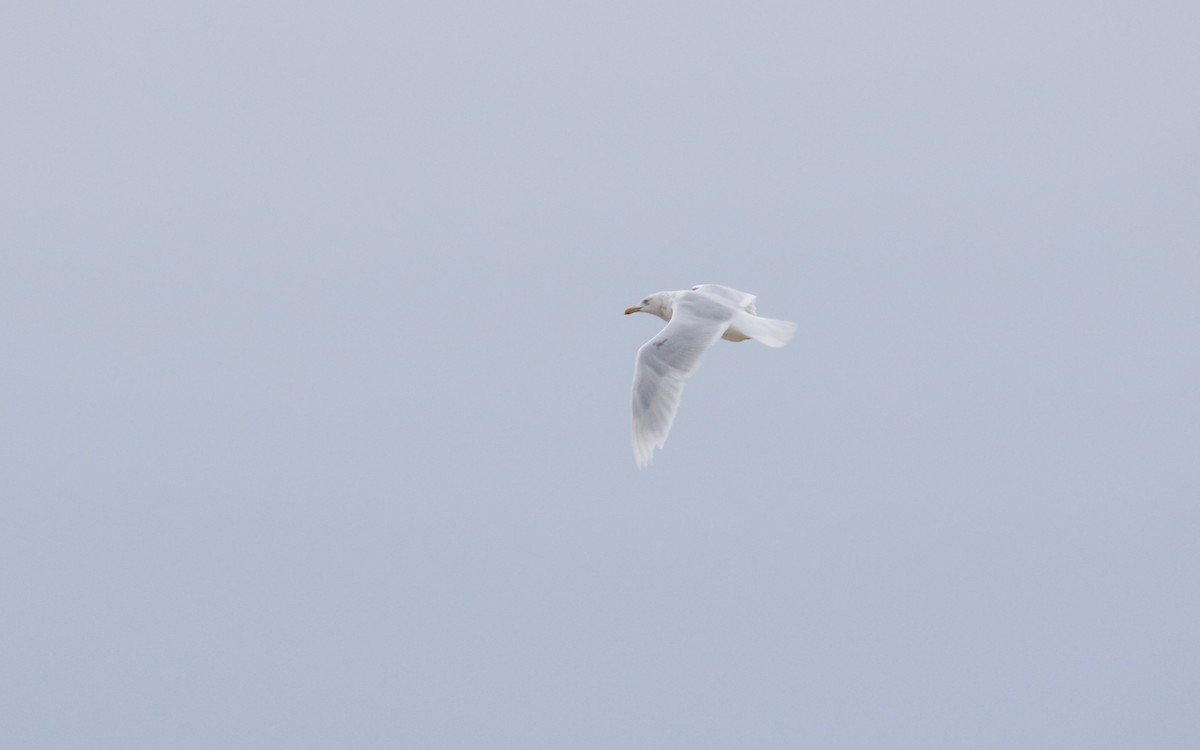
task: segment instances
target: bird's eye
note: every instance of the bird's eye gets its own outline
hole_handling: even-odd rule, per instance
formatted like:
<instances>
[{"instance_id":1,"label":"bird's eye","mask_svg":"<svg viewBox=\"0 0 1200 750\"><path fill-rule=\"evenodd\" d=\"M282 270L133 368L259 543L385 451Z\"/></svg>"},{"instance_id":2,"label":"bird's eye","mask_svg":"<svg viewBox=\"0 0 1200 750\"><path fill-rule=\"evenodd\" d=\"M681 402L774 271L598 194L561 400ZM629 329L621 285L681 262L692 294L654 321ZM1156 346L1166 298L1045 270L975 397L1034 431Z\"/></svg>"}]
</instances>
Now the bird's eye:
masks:
<instances>
[{"instance_id":1,"label":"bird's eye","mask_svg":"<svg viewBox=\"0 0 1200 750\"><path fill-rule=\"evenodd\" d=\"M644 299L642 304L644 305L649 304L649 299L647 298L648 299Z\"/></svg>"}]
</instances>

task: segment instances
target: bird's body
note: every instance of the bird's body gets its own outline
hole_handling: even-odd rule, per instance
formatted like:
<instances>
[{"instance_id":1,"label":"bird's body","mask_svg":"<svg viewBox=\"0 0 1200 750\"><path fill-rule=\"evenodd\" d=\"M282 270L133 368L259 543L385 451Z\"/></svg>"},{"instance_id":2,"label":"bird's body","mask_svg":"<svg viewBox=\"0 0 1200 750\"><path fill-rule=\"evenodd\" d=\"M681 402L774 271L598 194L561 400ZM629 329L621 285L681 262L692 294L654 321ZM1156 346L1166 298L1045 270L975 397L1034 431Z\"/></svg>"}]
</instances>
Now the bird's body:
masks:
<instances>
[{"instance_id":1,"label":"bird's body","mask_svg":"<svg viewBox=\"0 0 1200 750\"><path fill-rule=\"evenodd\" d=\"M628 308L624 313L645 312L656 315L667 322L667 326L638 350L633 386L633 448L637 465L643 468L651 462L655 449L664 446L678 408L684 384L697 367L704 352L720 338L736 342L753 339L772 347L781 347L790 339L796 328L794 323L757 316L755 296L724 286L704 283L689 290L659 292L646 297L641 304Z\"/></svg>"}]
</instances>

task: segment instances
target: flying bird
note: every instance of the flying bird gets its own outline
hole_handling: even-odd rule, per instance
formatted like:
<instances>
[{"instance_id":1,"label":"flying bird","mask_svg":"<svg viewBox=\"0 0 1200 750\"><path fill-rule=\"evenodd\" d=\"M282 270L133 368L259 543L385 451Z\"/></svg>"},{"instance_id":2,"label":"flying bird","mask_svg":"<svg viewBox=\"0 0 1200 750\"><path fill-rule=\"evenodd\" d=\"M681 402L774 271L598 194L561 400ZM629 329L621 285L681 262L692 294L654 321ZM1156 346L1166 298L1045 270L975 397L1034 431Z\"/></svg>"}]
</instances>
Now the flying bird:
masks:
<instances>
[{"instance_id":1,"label":"flying bird","mask_svg":"<svg viewBox=\"0 0 1200 750\"><path fill-rule=\"evenodd\" d=\"M736 342L752 339L774 348L784 346L795 332L796 323L757 316L755 296L722 285L702 284L689 290L656 292L624 311L626 315L638 312L650 313L667 321L667 326L638 350L632 390L632 438L635 460L639 468L648 467L656 449L664 446L676 414L686 381L696 369L704 352L720 338Z\"/></svg>"}]
</instances>

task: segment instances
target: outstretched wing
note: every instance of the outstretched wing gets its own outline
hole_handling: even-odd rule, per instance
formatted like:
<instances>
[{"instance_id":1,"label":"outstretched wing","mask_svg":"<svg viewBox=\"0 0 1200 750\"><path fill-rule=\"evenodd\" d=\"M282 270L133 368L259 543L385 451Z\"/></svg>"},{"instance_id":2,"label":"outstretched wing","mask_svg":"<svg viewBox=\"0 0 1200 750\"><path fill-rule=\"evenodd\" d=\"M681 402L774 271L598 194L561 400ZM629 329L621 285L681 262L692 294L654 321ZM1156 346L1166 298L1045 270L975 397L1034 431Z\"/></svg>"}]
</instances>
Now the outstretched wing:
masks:
<instances>
[{"instance_id":1,"label":"outstretched wing","mask_svg":"<svg viewBox=\"0 0 1200 750\"><path fill-rule=\"evenodd\" d=\"M686 302L680 306L678 300L672 319L662 331L639 349L636 361L632 395L632 436L635 459L640 468L647 466L653 458L654 450L664 445L675 417L686 380L695 371L703 354L728 329L730 317L714 306L701 305L699 312Z\"/></svg>"},{"instance_id":2,"label":"outstretched wing","mask_svg":"<svg viewBox=\"0 0 1200 750\"><path fill-rule=\"evenodd\" d=\"M756 296L726 286L715 284L700 284L691 289L701 294L708 295L724 302L729 303L751 314L756 314Z\"/></svg>"}]
</instances>

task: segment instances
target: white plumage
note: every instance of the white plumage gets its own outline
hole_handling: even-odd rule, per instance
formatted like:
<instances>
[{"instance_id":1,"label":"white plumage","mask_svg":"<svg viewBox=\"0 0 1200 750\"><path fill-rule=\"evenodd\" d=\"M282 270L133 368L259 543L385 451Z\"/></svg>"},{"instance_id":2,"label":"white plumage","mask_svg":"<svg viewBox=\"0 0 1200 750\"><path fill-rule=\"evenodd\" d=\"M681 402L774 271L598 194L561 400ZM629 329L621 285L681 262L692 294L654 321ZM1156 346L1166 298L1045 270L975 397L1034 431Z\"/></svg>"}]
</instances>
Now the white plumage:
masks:
<instances>
[{"instance_id":1,"label":"white plumage","mask_svg":"<svg viewBox=\"0 0 1200 750\"><path fill-rule=\"evenodd\" d=\"M797 324L785 321L758 317L754 296L722 285L702 284L689 290L658 292L647 297L639 304L626 309L624 313L644 312L656 315L667 321L667 326L639 349L636 360L632 397L632 437L635 460L640 469L651 463L655 449L663 447L675 417L686 380L695 371L704 352L720 338L736 342L753 339L772 347L781 347L792 337Z\"/></svg>"}]
</instances>

